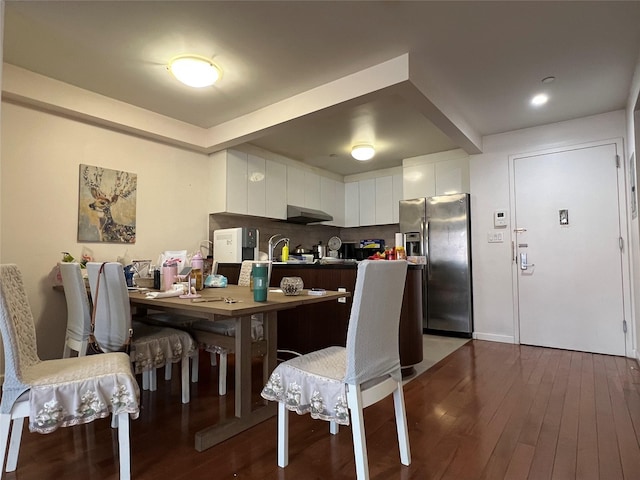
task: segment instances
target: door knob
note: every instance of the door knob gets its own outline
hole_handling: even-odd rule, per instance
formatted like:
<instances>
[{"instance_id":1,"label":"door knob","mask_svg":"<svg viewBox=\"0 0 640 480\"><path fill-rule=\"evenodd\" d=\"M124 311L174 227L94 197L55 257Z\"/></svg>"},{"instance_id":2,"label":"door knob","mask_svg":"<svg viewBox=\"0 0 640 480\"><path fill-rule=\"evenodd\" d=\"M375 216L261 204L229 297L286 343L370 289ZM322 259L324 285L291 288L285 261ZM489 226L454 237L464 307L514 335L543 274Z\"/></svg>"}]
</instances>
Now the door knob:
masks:
<instances>
[{"instance_id":1,"label":"door knob","mask_svg":"<svg viewBox=\"0 0 640 480\"><path fill-rule=\"evenodd\" d=\"M536 265L534 264L528 264L527 261L527 253L525 252L521 252L520 255L520 269L524 271L528 269L528 267L533 267Z\"/></svg>"}]
</instances>

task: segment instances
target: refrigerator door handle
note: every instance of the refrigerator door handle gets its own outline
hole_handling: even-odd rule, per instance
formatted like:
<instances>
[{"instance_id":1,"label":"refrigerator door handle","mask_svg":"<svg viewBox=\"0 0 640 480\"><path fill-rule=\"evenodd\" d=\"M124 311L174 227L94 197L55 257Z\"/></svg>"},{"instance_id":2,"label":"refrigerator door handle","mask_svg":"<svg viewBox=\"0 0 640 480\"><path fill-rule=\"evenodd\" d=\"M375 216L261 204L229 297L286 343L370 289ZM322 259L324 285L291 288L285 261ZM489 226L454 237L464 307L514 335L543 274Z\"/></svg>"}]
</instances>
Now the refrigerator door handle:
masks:
<instances>
[{"instance_id":1,"label":"refrigerator door handle","mask_svg":"<svg viewBox=\"0 0 640 480\"><path fill-rule=\"evenodd\" d=\"M431 278L431 268L429 256L429 221L426 221L424 230L425 232L425 241L424 243L425 247L425 251L424 253L426 261L427 275L428 278Z\"/></svg>"}]
</instances>

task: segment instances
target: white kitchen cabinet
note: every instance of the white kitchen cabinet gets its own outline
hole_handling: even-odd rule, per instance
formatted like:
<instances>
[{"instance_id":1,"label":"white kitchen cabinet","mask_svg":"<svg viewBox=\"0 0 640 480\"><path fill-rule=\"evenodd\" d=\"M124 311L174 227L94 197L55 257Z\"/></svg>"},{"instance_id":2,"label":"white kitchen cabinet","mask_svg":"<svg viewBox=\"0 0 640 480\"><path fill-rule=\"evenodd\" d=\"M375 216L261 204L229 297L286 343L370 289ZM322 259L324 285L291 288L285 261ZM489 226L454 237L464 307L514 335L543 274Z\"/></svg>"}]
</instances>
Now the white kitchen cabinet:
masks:
<instances>
[{"instance_id":1,"label":"white kitchen cabinet","mask_svg":"<svg viewBox=\"0 0 640 480\"><path fill-rule=\"evenodd\" d=\"M435 177L436 195L444 195L460 193L465 193L469 191L469 163L468 158L460 158L447 161L439 162L435 164Z\"/></svg>"},{"instance_id":2,"label":"white kitchen cabinet","mask_svg":"<svg viewBox=\"0 0 640 480\"><path fill-rule=\"evenodd\" d=\"M335 188L335 192L334 211L331 213L334 217L333 225L343 227L341 226L345 226L345 184L341 181L334 180Z\"/></svg>"},{"instance_id":3,"label":"white kitchen cabinet","mask_svg":"<svg viewBox=\"0 0 640 480\"><path fill-rule=\"evenodd\" d=\"M345 227L356 227L360 225L360 222L359 182L344 183L344 196L345 200L344 203L345 207L344 224Z\"/></svg>"},{"instance_id":4,"label":"white kitchen cabinet","mask_svg":"<svg viewBox=\"0 0 640 480\"><path fill-rule=\"evenodd\" d=\"M328 177L321 176L320 179L321 204L320 209L325 212L333 216L333 221L322 223L326 225L339 226L344 226L345 196L345 188L343 183Z\"/></svg>"},{"instance_id":5,"label":"white kitchen cabinet","mask_svg":"<svg viewBox=\"0 0 640 480\"><path fill-rule=\"evenodd\" d=\"M287 167L287 204L304 207L305 205L305 173L303 169L289 165Z\"/></svg>"},{"instance_id":6,"label":"white kitchen cabinet","mask_svg":"<svg viewBox=\"0 0 640 480\"><path fill-rule=\"evenodd\" d=\"M433 196L436 194L436 188L435 163L406 166L403 169L403 199L409 199Z\"/></svg>"},{"instance_id":7,"label":"white kitchen cabinet","mask_svg":"<svg viewBox=\"0 0 640 480\"><path fill-rule=\"evenodd\" d=\"M305 207L317 210L321 209L321 186L320 175L311 171L305 170L304 173L304 207Z\"/></svg>"},{"instance_id":8,"label":"white kitchen cabinet","mask_svg":"<svg viewBox=\"0 0 640 480\"><path fill-rule=\"evenodd\" d=\"M399 203L403 198L403 177L402 173L397 173L392 176L392 223L399 223Z\"/></svg>"},{"instance_id":9,"label":"white kitchen cabinet","mask_svg":"<svg viewBox=\"0 0 640 480\"><path fill-rule=\"evenodd\" d=\"M265 203L266 193L266 178L265 159L255 155L249 154L247 158L247 214L262 217L266 216L266 207Z\"/></svg>"},{"instance_id":10,"label":"white kitchen cabinet","mask_svg":"<svg viewBox=\"0 0 640 480\"><path fill-rule=\"evenodd\" d=\"M375 198L375 225L392 224L392 214L393 188L392 176L385 176L373 179L375 188L374 194Z\"/></svg>"},{"instance_id":11,"label":"white kitchen cabinet","mask_svg":"<svg viewBox=\"0 0 640 480\"><path fill-rule=\"evenodd\" d=\"M265 159L259 156L234 150L227 150L213 153L210 158L213 165L210 176L209 213L230 213L280 219L286 219L287 167L283 164Z\"/></svg>"},{"instance_id":12,"label":"white kitchen cabinet","mask_svg":"<svg viewBox=\"0 0 640 480\"><path fill-rule=\"evenodd\" d=\"M214 153L210 156L210 160L214 166L210 169L210 185L208 197L208 205L210 213L220 213L224 212L242 214L247 214L248 197L247 196L247 154L232 150L226 150ZM233 188L228 188L228 186L233 186Z\"/></svg>"},{"instance_id":13,"label":"white kitchen cabinet","mask_svg":"<svg viewBox=\"0 0 640 480\"><path fill-rule=\"evenodd\" d=\"M266 169L266 180L265 203L266 217L270 218L283 219L287 219L287 169L286 165L276 162L270 160L266 160L265 171Z\"/></svg>"},{"instance_id":14,"label":"white kitchen cabinet","mask_svg":"<svg viewBox=\"0 0 640 480\"><path fill-rule=\"evenodd\" d=\"M359 225L362 226L376 225L376 217L375 213L376 203L376 192L375 179L359 180L359 200L360 212L359 219L360 217Z\"/></svg>"}]
</instances>

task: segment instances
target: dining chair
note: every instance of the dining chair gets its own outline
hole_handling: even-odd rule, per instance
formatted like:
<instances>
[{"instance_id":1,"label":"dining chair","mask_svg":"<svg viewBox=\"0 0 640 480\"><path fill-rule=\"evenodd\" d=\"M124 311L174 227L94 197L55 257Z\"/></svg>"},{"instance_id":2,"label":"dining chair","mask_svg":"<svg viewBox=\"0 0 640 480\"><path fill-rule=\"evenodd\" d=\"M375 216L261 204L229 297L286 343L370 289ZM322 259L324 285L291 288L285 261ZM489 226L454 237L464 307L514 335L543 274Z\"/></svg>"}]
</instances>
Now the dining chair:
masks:
<instances>
[{"instance_id":1,"label":"dining chair","mask_svg":"<svg viewBox=\"0 0 640 480\"><path fill-rule=\"evenodd\" d=\"M38 356L34 321L20 271L16 265L4 264L0 266L0 327L5 355L5 373L0 404L0 447L2 451L1 473L6 461L6 472L16 471L24 420L29 416L29 431L48 434L58 428L82 424L112 415L118 430L119 456L119 479L130 479L130 459L129 416L135 420L139 414L139 390L127 355L119 353L48 360L41 360Z\"/></svg>"},{"instance_id":2,"label":"dining chair","mask_svg":"<svg viewBox=\"0 0 640 480\"><path fill-rule=\"evenodd\" d=\"M351 419L357 479L363 480L369 479L369 474L363 412L365 408L393 394L396 425L401 463L408 466L411 460L399 356L399 322L407 269L407 261L362 261L358 267L347 335L346 347L333 346L297 357L280 364L275 368L262 392L262 398L278 402L278 466L285 467L288 463L288 411L293 410L299 414L310 413L310 417L330 421L330 433L337 434L339 424L349 425Z\"/></svg>"},{"instance_id":3,"label":"dining chair","mask_svg":"<svg viewBox=\"0 0 640 480\"><path fill-rule=\"evenodd\" d=\"M63 285L67 307L67 324L63 354L63 358L67 358L71 356L72 351L77 352L77 356L84 356L86 353L88 340L91 329L91 311L85 283L82 275L80 265L75 262L64 262L59 265Z\"/></svg>"},{"instance_id":4,"label":"dining chair","mask_svg":"<svg viewBox=\"0 0 640 480\"><path fill-rule=\"evenodd\" d=\"M167 362L181 362L182 403L189 403L190 398L189 385L189 359L196 349L196 344L190 334L183 330L146 324L139 322L132 322L131 309L122 264L115 262L107 262L103 264L98 262L88 262L87 267L90 285L95 311L95 337L104 351L115 351L123 345L131 329L133 329L130 357L136 374L143 373L143 388L145 388L144 375L151 379L148 383L150 391L155 390L155 369L165 366ZM103 276L97 294L99 274Z\"/></svg>"},{"instance_id":5,"label":"dining chair","mask_svg":"<svg viewBox=\"0 0 640 480\"><path fill-rule=\"evenodd\" d=\"M189 330L197 341L204 346L205 351L210 352L212 365L216 364L215 359L216 353L219 357L219 396L227 395L227 369L228 355L235 353L235 339L236 318L230 318L222 320L211 321L207 320L197 320L192 323ZM251 317L252 356L259 356L264 358L267 352L267 346L264 336L264 327L262 313ZM254 262L247 260L242 262L238 282L239 286L250 287L251 270ZM269 375L267 364L263 360L263 376L265 382Z\"/></svg>"}]
</instances>

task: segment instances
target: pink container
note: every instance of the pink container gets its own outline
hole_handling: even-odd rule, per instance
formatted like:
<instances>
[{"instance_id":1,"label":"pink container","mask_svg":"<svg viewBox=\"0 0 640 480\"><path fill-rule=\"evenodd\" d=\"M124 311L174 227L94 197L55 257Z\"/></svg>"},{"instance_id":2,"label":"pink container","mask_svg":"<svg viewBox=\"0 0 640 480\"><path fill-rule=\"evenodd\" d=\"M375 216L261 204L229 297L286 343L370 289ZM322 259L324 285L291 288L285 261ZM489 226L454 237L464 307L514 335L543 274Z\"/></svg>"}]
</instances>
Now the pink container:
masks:
<instances>
[{"instance_id":1,"label":"pink container","mask_svg":"<svg viewBox=\"0 0 640 480\"><path fill-rule=\"evenodd\" d=\"M162 291L172 290L175 278L178 272L177 270L177 266L178 265L174 264L170 266L163 266L162 269L163 278L162 285Z\"/></svg>"}]
</instances>

